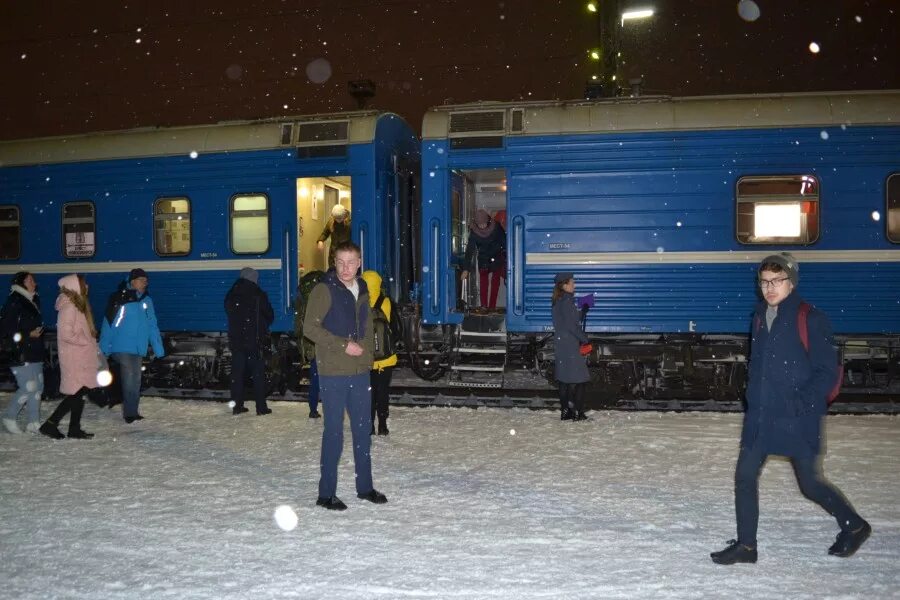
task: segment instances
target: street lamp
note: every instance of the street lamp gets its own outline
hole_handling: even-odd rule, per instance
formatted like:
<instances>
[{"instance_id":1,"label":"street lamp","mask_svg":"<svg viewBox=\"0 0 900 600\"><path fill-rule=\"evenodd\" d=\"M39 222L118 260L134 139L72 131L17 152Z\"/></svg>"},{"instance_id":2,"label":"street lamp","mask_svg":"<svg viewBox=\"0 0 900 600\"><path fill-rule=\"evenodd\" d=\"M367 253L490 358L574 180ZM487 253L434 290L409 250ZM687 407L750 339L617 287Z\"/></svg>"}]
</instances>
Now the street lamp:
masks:
<instances>
[{"instance_id":1,"label":"street lamp","mask_svg":"<svg viewBox=\"0 0 900 600\"><path fill-rule=\"evenodd\" d=\"M621 23L623 27L626 20L634 20L652 17L655 13L653 8L645 8L643 9L639 9L627 11L621 14Z\"/></svg>"}]
</instances>

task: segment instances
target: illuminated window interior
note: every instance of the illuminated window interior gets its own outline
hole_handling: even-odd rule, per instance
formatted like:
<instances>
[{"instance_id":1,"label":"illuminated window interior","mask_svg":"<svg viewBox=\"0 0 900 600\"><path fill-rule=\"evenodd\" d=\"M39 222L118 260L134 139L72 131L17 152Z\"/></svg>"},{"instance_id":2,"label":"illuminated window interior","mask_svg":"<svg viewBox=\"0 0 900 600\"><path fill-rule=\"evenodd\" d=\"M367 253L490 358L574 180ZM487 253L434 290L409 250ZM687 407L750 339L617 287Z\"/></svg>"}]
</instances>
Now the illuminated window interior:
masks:
<instances>
[{"instance_id":1,"label":"illuminated window interior","mask_svg":"<svg viewBox=\"0 0 900 600\"><path fill-rule=\"evenodd\" d=\"M263 195L242 195L232 198L231 207L231 218L232 248L235 253L257 254L266 252L269 247L269 221L268 198Z\"/></svg>"},{"instance_id":2,"label":"illuminated window interior","mask_svg":"<svg viewBox=\"0 0 900 600\"><path fill-rule=\"evenodd\" d=\"M155 201L154 222L156 252L163 256L183 256L189 254L191 248L190 203L187 198L165 198Z\"/></svg>"},{"instance_id":3,"label":"illuminated window interior","mask_svg":"<svg viewBox=\"0 0 900 600\"><path fill-rule=\"evenodd\" d=\"M746 244L811 244L818 238L819 226L819 181L812 175L780 175L776 176L754 176L741 178L737 185L737 237L740 242Z\"/></svg>"}]
</instances>

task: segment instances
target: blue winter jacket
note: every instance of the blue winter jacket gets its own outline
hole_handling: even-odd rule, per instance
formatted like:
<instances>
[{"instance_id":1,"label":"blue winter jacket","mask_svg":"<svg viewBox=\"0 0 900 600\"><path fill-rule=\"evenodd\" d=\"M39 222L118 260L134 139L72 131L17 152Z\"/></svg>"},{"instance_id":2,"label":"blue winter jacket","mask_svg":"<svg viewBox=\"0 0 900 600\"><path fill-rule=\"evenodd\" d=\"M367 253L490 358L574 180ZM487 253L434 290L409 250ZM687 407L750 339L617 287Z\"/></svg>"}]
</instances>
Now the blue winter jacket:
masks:
<instances>
[{"instance_id":1,"label":"blue winter jacket","mask_svg":"<svg viewBox=\"0 0 900 600\"><path fill-rule=\"evenodd\" d=\"M127 279L112 296L102 323L100 342L100 349L107 356L117 352L147 356L148 346L152 345L154 355L158 358L164 357L165 353L152 300L148 293L138 296Z\"/></svg>"},{"instance_id":2,"label":"blue winter jacket","mask_svg":"<svg viewBox=\"0 0 900 600\"><path fill-rule=\"evenodd\" d=\"M779 304L777 315L769 331L766 325L766 303L762 302L756 307L752 328L748 386L746 394L747 407L742 430L741 445L748 448L760 443L766 453L795 457L809 457L821 453L821 433L823 418L827 412L827 396L834 386L838 372L838 359L830 323L825 314L812 307L807 316L809 350L804 349L799 333L798 312L802 300L796 290Z\"/></svg>"}]
</instances>

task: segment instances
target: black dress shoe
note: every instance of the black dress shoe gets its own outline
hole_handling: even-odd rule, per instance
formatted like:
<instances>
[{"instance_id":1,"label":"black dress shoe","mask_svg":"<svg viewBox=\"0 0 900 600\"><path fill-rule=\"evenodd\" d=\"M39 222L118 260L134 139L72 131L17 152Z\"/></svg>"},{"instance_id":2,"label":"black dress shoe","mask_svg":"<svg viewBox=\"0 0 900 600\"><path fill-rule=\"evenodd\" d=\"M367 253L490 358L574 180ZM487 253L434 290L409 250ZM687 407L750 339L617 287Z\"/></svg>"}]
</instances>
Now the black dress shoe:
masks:
<instances>
[{"instance_id":1,"label":"black dress shoe","mask_svg":"<svg viewBox=\"0 0 900 600\"><path fill-rule=\"evenodd\" d=\"M135 414L137 415L134 415L134 419L140 421L138 420L142 420L145 418L141 415L139 414Z\"/></svg>"},{"instance_id":2,"label":"black dress shoe","mask_svg":"<svg viewBox=\"0 0 900 600\"><path fill-rule=\"evenodd\" d=\"M65 438L65 435L59 430L57 426L47 421L40 426L39 431L40 433L53 439L60 440Z\"/></svg>"},{"instance_id":3,"label":"black dress shoe","mask_svg":"<svg viewBox=\"0 0 900 600\"><path fill-rule=\"evenodd\" d=\"M124 420L126 423L130 424L138 420L139 419L135 416L126 416L125 415Z\"/></svg>"},{"instance_id":4,"label":"black dress shoe","mask_svg":"<svg viewBox=\"0 0 900 600\"><path fill-rule=\"evenodd\" d=\"M312 419L316 419L321 418L321 414L317 411L311 411L309 414L309 418Z\"/></svg>"},{"instance_id":5,"label":"black dress shoe","mask_svg":"<svg viewBox=\"0 0 900 600\"><path fill-rule=\"evenodd\" d=\"M244 413L249 412L249 409L245 407L241 406L234 406L232 409L232 414L235 415L239 415Z\"/></svg>"},{"instance_id":6,"label":"black dress shoe","mask_svg":"<svg viewBox=\"0 0 900 600\"><path fill-rule=\"evenodd\" d=\"M68 435L69 438L78 439L90 439L94 437L94 434L86 432L80 429L76 430L70 431L69 430Z\"/></svg>"},{"instance_id":7,"label":"black dress shoe","mask_svg":"<svg viewBox=\"0 0 900 600\"><path fill-rule=\"evenodd\" d=\"M262 416L267 415L272 413L272 409L268 408L264 408L256 411L257 416Z\"/></svg>"},{"instance_id":8,"label":"black dress shoe","mask_svg":"<svg viewBox=\"0 0 900 600\"><path fill-rule=\"evenodd\" d=\"M567 409L568 410L561 411L561 417L560 417L562 421L570 420L574 420L574 415L571 411Z\"/></svg>"},{"instance_id":9,"label":"black dress shoe","mask_svg":"<svg viewBox=\"0 0 900 600\"><path fill-rule=\"evenodd\" d=\"M863 525L854 531L848 531L842 530L838 535L835 542L828 550L828 554L841 557L851 557L871 535L872 529L868 522L863 521Z\"/></svg>"},{"instance_id":10,"label":"black dress shoe","mask_svg":"<svg viewBox=\"0 0 900 600\"><path fill-rule=\"evenodd\" d=\"M331 510L335 510L342 511L347 509L347 505L341 501L338 497L334 496L326 498L324 497L319 497L316 502L316 506L321 506L327 509Z\"/></svg>"},{"instance_id":11,"label":"black dress shoe","mask_svg":"<svg viewBox=\"0 0 900 600\"><path fill-rule=\"evenodd\" d=\"M756 548L745 545L735 540L729 540L729 546L722 550L710 554L712 561L717 564L728 565L739 563L757 563L757 552Z\"/></svg>"},{"instance_id":12,"label":"black dress shoe","mask_svg":"<svg viewBox=\"0 0 900 600\"><path fill-rule=\"evenodd\" d=\"M375 504L382 504L387 503L387 499L385 495L374 489L369 492L365 494L357 494L357 498L366 500Z\"/></svg>"},{"instance_id":13,"label":"black dress shoe","mask_svg":"<svg viewBox=\"0 0 900 600\"><path fill-rule=\"evenodd\" d=\"M386 424L387 423L379 423L378 428L377 435L381 436L385 436L389 435L389 430Z\"/></svg>"},{"instance_id":14,"label":"black dress shoe","mask_svg":"<svg viewBox=\"0 0 900 600\"><path fill-rule=\"evenodd\" d=\"M579 412L573 417L572 421L588 421L591 419L583 412Z\"/></svg>"}]
</instances>

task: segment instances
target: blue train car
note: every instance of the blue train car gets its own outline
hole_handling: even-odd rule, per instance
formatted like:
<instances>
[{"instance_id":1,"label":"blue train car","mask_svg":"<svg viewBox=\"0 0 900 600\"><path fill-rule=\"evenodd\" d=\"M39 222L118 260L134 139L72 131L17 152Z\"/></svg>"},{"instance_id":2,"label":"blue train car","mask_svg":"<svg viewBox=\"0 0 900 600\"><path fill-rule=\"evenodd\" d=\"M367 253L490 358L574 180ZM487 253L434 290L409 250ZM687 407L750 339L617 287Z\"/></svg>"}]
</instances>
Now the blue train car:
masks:
<instances>
[{"instance_id":1,"label":"blue train car","mask_svg":"<svg viewBox=\"0 0 900 600\"><path fill-rule=\"evenodd\" d=\"M531 335L532 343L551 328L550 299L554 272L574 271L580 293L593 292L597 304L588 312L587 329L598 341L594 363L608 368L610 362L637 361L656 385L668 362L694 373L698 365L683 355L701 351L703 360L741 362L750 312L758 298L753 284L759 259L775 251L792 251L800 262L803 296L829 313L845 344L845 357L878 355L882 372L894 368L900 322L900 95L900 91L681 98L650 97L592 102L483 103L433 108L424 119L422 148L423 252L423 323L456 327L464 335L477 312L476 278L462 283L456 264L465 247L466 227L476 208L485 208L506 226L508 254L505 305L488 329L507 333L507 351L514 335ZM646 386L646 379L629 366L628 385ZM702 350L711 340L728 341L729 349ZM670 361L674 339L686 340ZM539 343L545 358L553 353L546 343Z\"/></svg>"},{"instance_id":2,"label":"blue train car","mask_svg":"<svg viewBox=\"0 0 900 600\"><path fill-rule=\"evenodd\" d=\"M407 296L416 272L401 242L409 243L417 206L415 183L418 176L419 147L414 132L398 115L368 111L176 128L148 129L0 143L0 274L8 275L20 270L34 271L43 294L46 323L54 323L53 305L58 277L71 272L87 273L98 318L107 296L134 266L148 270L160 326L171 342L181 333L221 333L226 325L222 299L243 266L255 267L276 311L275 332L293 331L293 298L299 277L305 272L326 267L327 252L316 248L318 239L336 203L351 209L352 237L363 248L363 265L381 272L393 298Z\"/></svg>"}]
</instances>

